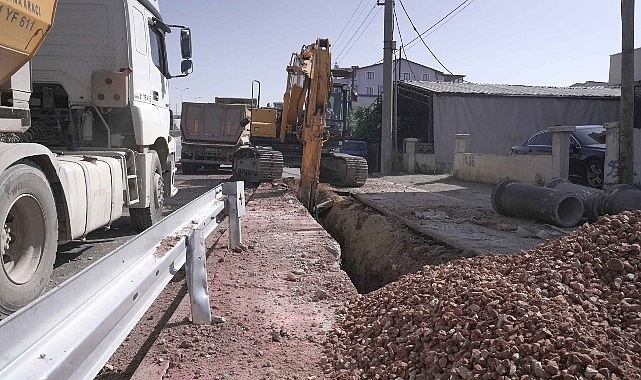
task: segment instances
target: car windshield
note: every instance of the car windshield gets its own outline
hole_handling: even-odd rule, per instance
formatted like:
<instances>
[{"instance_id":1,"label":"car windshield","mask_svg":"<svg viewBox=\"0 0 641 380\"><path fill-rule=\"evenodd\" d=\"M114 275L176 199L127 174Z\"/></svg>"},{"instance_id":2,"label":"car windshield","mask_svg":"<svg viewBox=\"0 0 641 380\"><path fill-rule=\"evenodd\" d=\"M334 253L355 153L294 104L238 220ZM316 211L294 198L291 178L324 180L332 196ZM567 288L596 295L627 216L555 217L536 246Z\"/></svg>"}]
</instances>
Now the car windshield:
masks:
<instances>
[{"instance_id":1,"label":"car windshield","mask_svg":"<svg viewBox=\"0 0 641 380\"><path fill-rule=\"evenodd\" d=\"M600 127L595 127L593 128L577 129L574 134L581 145L586 145L605 144L606 140L606 133L604 128Z\"/></svg>"}]
</instances>

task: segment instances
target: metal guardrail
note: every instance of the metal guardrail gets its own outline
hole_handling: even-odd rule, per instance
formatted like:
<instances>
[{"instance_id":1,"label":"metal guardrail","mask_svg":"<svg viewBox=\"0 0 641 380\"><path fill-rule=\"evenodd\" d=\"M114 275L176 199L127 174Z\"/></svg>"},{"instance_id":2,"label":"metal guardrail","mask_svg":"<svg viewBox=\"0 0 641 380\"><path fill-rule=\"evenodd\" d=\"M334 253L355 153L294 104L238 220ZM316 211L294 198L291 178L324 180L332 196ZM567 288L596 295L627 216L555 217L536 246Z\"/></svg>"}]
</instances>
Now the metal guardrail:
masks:
<instances>
[{"instance_id":1,"label":"metal guardrail","mask_svg":"<svg viewBox=\"0 0 641 380\"><path fill-rule=\"evenodd\" d=\"M187 277L192 304L192 318L195 323L211 323L207 290L204 239L229 215L230 246L241 245L240 218L244 213L243 182L229 182L213 189L175 212L34 302L0 322L0 341L4 342L0 354L0 379L90 379L94 378L175 274L189 259Z\"/></svg>"}]
</instances>

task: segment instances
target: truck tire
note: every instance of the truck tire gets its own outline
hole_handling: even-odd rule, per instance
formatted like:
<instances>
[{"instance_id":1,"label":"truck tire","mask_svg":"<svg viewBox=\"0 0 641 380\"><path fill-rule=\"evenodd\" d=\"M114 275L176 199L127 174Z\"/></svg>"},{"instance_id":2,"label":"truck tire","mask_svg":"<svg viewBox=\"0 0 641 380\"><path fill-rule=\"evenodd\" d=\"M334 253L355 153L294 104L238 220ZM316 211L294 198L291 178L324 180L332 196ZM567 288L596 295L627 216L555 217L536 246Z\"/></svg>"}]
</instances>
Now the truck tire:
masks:
<instances>
[{"instance_id":1,"label":"truck tire","mask_svg":"<svg viewBox=\"0 0 641 380\"><path fill-rule=\"evenodd\" d=\"M134 226L137 230L142 231L150 227L162 219L162 215L164 203L164 183L162 175L162 170L158 156L154 152L152 165L155 169L151 174L150 182L152 186L152 198L149 206L144 208L129 208L130 217Z\"/></svg>"},{"instance_id":2,"label":"truck tire","mask_svg":"<svg viewBox=\"0 0 641 380\"><path fill-rule=\"evenodd\" d=\"M6 316L16 311L41 295L50 279L57 250L58 227L56 206L52 191L44 174L30 161L23 161L10 167L0 175L0 219L2 223L0 231L0 254L2 258L2 268L0 272L0 317Z\"/></svg>"}]
</instances>

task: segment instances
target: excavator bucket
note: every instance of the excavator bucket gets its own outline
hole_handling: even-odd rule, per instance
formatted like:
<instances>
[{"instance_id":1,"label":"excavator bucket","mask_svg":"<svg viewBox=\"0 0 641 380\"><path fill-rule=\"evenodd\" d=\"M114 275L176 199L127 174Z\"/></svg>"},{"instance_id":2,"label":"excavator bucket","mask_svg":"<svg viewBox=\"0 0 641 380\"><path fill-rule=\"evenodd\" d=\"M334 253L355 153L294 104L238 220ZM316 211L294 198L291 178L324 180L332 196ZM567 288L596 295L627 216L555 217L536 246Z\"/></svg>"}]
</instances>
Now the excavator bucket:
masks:
<instances>
[{"instance_id":1,"label":"excavator bucket","mask_svg":"<svg viewBox=\"0 0 641 380\"><path fill-rule=\"evenodd\" d=\"M52 26L56 7L58 0L32 0L26 1L0 0L0 84L4 83L34 55Z\"/></svg>"}]
</instances>

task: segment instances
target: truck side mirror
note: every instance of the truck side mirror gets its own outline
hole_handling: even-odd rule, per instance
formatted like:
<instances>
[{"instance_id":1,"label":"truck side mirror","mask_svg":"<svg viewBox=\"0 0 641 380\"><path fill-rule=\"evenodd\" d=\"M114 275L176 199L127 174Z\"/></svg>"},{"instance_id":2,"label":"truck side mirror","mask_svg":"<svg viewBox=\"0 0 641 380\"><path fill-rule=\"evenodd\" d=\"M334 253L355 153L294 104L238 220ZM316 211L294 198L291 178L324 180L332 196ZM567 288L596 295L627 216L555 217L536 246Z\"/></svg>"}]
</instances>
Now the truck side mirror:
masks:
<instances>
[{"instance_id":1,"label":"truck side mirror","mask_svg":"<svg viewBox=\"0 0 641 380\"><path fill-rule=\"evenodd\" d=\"M181 62L181 72L185 75L186 75L190 74L193 70L193 63L190 59L186 59Z\"/></svg>"},{"instance_id":2,"label":"truck side mirror","mask_svg":"<svg viewBox=\"0 0 641 380\"><path fill-rule=\"evenodd\" d=\"M191 31L189 28L181 28L180 35L180 42L182 58L187 60L192 58L192 52ZM185 72L183 69L183 73Z\"/></svg>"}]
</instances>

